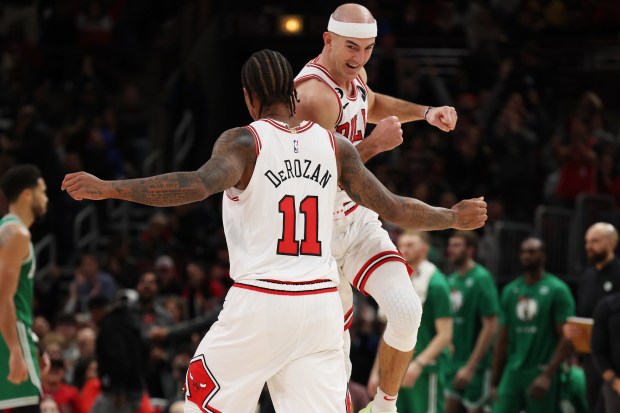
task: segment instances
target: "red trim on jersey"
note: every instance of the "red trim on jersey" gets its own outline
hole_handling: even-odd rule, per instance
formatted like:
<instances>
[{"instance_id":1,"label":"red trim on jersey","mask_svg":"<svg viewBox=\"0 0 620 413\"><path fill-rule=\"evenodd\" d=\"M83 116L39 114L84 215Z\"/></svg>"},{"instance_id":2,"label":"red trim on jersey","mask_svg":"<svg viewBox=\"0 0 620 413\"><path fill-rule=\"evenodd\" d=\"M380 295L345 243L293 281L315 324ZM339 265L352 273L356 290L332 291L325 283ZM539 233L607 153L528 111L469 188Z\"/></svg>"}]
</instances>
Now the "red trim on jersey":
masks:
<instances>
[{"instance_id":1,"label":"red trim on jersey","mask_svg":"<svg viewBox=\"0 0 620 413\"><path fill-rule=\"evenodd\" d=\"M315 61L318 60L318 56L314 61L309 62L306 66L312 67L318 69L326 75L334 84L338 85L338 83L331 75L325 67ZM349 100L354 101L357 99L357 87L356 89L355 84L352 80L351 83L352 88L353 86L353 94L354 95L350 96L346 94L345 95Z\"/></svg>"},{"instance_id":2,"label":"red trim on jersey","mask_svg":"<svg viewBox=\"0 0 620 413\"><path fill-rule=\"evenodd\" d=\"M238 196L231 196L228 192L228 190L227 190L225 191L224 191L227 197L231 200L235 202L239 202L239 200Z\"/></svg>"},{"instance_id":3,"label":"red trim on jersey","mask_svg":"<svg viewBox=\"0 0 620 413\"><path fill-rule=\"evenodd\" d=\"M328 133L330 138L330 142L333 150L334 150L335 153L336 151L335 137L334 134L330 131L328 131Z\"/></svg>"},{"instance_id":4,"label":"red trim on jersey","mask_svg":"<svg viewBox=\"0 0 620 413\"><path fill-rule=\"evenodd\" d=\"M256 151L256 155L258 156L262 148L262 144L258 133L254 128L253 126L249 125L248 124L245 128L249 130L252 134L254 136Z\"/></svg>"},{"instance_id":5,"label":"red trim on jersey","mask_svg":"<svg viewBox=\"0 0 620 413\"><path fill-rule=\"evenodd\" d=\"M351 307L347 312L344 317L344 331L348 330L350 327L352 323L353 319L353 307Z\"/></svg>"},{"instance_id":6,"label":"red trim on jersey","mask_svg":"<svg viewBox=\"0 0 620 413\"><path fill-rule=\"evenodd\" d=\"M302 133L306 131L312 127L313 122L307 121L302 122L298 128L294 128L294 132L290 129L282 125L273 119L267 118L260 119L260 120L268 123L276 128L280 130L291 134L295 134Z\"/></svg>"},{"instance_id":7,"label":"red trim on jersey","mask_svg":"<svg viewBox=\"0 0 620 413\"><path fill-rule=\"evenodd\" d=\"M359 206L359 204L355 204L354 206L345 211L345 216L349 215L350 214L356 210Z\"/></svg>"},{"instance_id":8,"label":"red trim on jersey","mask_svg":"<svg viewBox=\"0 0 620 413\"><path fill-rule=\"evenodd\" d=\"M358 74L357 78L356 78L362 86L368 95L368 89L365 82L364 81L361 76L361 75Z\"/></svg>"},{"instance_id":9,"label":"red trim on jersey","mask_svg":"<svg viewBox=\"0 0 620 413\"><path fill-rule=\"evenodd\" d=\"M331 280L327 279L323 279L308 281L295 282L291 281L285 281L269 279L261 279L258 281L261 281L279 284L286 285L311 285L320 283L331 282Z\"/></svg>"},{"instance_id":10,"label":"red trim on jersey","mask_svg":"<svg viewBox=\"0 0 620 413\"><path fill-rule=\"evenodd\" d=\"M337 292L337 287L330 287L322 289L313 290L297 291L287 291L271 289L264 288L245 284L241 283L236 283L231 287L235 287L274 295L301 296L302 295L310 295L321 294L326 293Z\"/></svg>"},{"instance_id":11,"label":"red trim on jersey","mask_svg":"<svg viewBox=\"0 0 620 413\"><path fill-rule=\"evenodd\" d=\"M382 265L388 262L395 261L406 264L404 257L397 251L384 251L374 256L367 261L358 272L354 279L352 284L361 292L365 295L369 295L364 290L366 283L374 271Z\"/></svg>"},{"instance_id":12,"label":"red trim on jersey","mask_svg":"<svg viewBox=\"0 0 620 413\"><path fill-rule=\"evenodd\" d=\"M339 108L339 115L334 127L339 125L343 115L343 110L342 103L338 94L330 84L326 82L326 80L315 74L310 74L299 77L295 81L295 86L302 82L309 79L315 79L320 81L326 85L332 92L336 97L336 101L338 102Z\"/></svg>"},{"instance_id":13,"label":"red trim on jersey","mask_svg":"<svg viewBox=\"0 0 620 413\"><path fill-rule=\"evenodd\" d=\"M345 401L346 407L346 413L353 413L352 402L352 401L349 389L347 389L346 397Z\"/></svg>"}]
</instances>

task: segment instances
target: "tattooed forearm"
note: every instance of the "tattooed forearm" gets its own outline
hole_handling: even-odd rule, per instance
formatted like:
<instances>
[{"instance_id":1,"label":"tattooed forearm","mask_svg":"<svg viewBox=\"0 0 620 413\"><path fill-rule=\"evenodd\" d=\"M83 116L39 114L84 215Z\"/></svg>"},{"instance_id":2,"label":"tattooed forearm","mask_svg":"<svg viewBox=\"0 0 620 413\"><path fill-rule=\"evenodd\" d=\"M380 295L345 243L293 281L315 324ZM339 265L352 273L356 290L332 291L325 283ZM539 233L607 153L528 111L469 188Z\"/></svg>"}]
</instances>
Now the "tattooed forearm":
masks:
<instances>
[{"instance_id":1,"label":"tattooed forearm","mask_svg":"<svg viewBox=\"0 0 620 413\"><path fill-rule=\"evenodd\" d=\"M197 172L177 172L146 178L117 181L112 181L111 184L115 192L114 197L153 206L174 206L194 202L204 199L207 195L207 191L203 183L199 178Z\"/></svg>"},{"instance_id":2,"label":"tattooed forearm","mask_svg":"<svg viewBox=\"0 0 620 413\"><path fill-rule=\"evenodd\" d=\"M426 230L436 230L450 228L455 223L454 212L448 209L433 207L417 199L401 197L393 194L369 171L364 167L356 150L350 143L343 140L339 140L340 183L351 198L355 201L373 210L389 221L409 229Z\"/></svg>"}]
</instances>

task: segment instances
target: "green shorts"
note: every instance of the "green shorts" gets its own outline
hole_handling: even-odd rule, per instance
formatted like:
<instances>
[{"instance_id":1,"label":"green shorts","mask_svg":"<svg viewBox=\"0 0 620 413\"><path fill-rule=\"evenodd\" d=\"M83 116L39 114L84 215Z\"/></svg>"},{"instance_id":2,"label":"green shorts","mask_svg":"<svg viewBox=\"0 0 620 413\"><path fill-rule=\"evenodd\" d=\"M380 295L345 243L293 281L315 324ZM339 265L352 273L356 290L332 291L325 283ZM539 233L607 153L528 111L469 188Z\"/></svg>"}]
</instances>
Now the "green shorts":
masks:
<instances>
[{"instance_id":1,"label":"green shorts","mask_svg":"<svg viewBox=\"0 0 620 413\"><path fill-rule=\"evenodd\" d=\"M472 378L468 386L464 389L454 389L453 382L457 372L460 367L453 366L449 371L446 381L446 386L444 392L445 396L460 401L468 410L479 409L487 402L490 393L491 371L490 369L477 369Z\"/></svg>"},{"instance_id":2,"label":"green shorts","mask_svg":"<svg viewBox=\"0 0 620 413\"><path fill-rule=\"evenodd\" d=\"M560 403L559 380L557 373L553 378L548 392L542 400L534 400L529 397L529 388L532 383L542 373L539 368L515 371L506 370L502 376L497 390L498 398L493 405L493 413L517 413L524 411L531 413L548 413L560 411Z\"/></svg>"},{"instance_id":3,"label":"green shorts","mask_svg":"<svg viewBox=\"0 0 620 413\"><path fill-rule=\"evenodd\" d=\"M41 385L39 369L37 357L37 350L35 342L35 338L30 328L26 327L22 322L18 321L17 326L18 337L29 373L29 379L18 385L10 383L7 379L9 372L9 361L10 353L6 344L0 335L0 390L0 410L4 409L35 405L39 404L41 392Z\"/></svg>"},{"instance_id":4,"label":"green shorts","mask_svg":"<svg viewBox=\"0 0 620 413\"><path fill-rule=\"evenodd\" d=\"M444 401L443 392L445 384L445 373L443 373L433 365L433 368L425 368L416 382L413 388L400 388L397 401L397 411L400 413L420 413L418 412L440 413L444 411Z\"/></svg>"}]
</instances>

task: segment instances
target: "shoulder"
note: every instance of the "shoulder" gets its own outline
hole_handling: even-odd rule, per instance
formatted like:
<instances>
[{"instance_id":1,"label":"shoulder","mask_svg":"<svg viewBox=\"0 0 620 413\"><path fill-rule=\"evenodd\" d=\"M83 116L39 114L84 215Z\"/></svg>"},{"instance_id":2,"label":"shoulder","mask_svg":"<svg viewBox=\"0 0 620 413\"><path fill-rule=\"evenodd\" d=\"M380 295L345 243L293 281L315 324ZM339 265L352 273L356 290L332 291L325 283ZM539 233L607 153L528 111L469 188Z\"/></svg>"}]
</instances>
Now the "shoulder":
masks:
<instances>
[{"instance_id":1,"label":"shoulder","mask_svg":"<svg viewBox=\"0 0 620 413\"><path fill-rule=\"evenodd\" d=\"M494 281L493 277L489 270L485 267L480 264L476 264L476 266L473 274L476 279L477 280L482 282L493 281Z\"/></svg>"},{"instance_id":2,"label":"shoulder","mask_svg":"<svg viewBox=\"0 0 620 413\"><path fill-rule=\"evenodd\" d=\"M549 285L559 290L566 291L570 291L568 284L555 275L548 273L546 273L546 279Z\"/></svg>"},{"instance_id":3,"label":"shoulder","mask_svg":"<svg viewBox=\"0 0 620 413\"><path fill-rule=\"evenodd\" d=\"M8 222L3 224L0 228L0 247L9 243L14 244L28 243L31 239L31 235L28 229L22 225L17 222Z\"/></svg>"},{"instance_id":4,"label":"shoulder","mask_svg":"<svg viewBox=\"0 0 620 413\"><path fill-rule=\"evenodd\" d=\"M432 276L430 281L429 286L434 286L440 288L449 288L447 277L437 268Z\"/></svg>"},{"instance_id":5,"label":"shoulder","mask_svg":"<svg viewBox=\"0 0 620 413\"><path fill-rule=\"evenodd\" d=\"M299 100L298 105L307 106L321 107L324 105L338 106L338 96L334 90L325 82L317 79L311 78L313 79L307 79L296 85L296 88Z\"/></svg>"},{"instance_id":6,"label":"shoulder","mask_svg":"<svg viewBox=\"0 0 620 413\"><path fill-rule=\"evenodd\" d=\"M216 142L216 147L214 151L217 149L221 150L232 149L246 149L255 147L255 136L253 131L248 127L237 127L224 131L219 137Z\"/></svg>"}]
</instances>

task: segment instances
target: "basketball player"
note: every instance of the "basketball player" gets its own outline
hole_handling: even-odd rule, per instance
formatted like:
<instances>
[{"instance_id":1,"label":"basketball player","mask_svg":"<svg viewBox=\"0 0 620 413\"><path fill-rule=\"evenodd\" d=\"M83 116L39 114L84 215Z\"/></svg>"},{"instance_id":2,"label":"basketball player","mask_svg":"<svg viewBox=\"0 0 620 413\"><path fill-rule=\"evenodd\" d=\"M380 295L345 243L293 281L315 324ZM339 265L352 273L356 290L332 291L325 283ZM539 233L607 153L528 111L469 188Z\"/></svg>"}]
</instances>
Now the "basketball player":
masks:
<instances>
[{"instance_id":1,"label":"basketball player","mask_svg":"<svg viewBox=\"0 0 620 413\"><path fill-rule=\"evenodd\" d=\"M494 357L492 386L497 389L493 412L504 413L517 413L524 411L531 413L543 413L563 411L560 405L561 399L560 366L570 353L570 342L563 337L562 328L568 317L574 315L575 303L570 289L566 283L544 270L545 260L545 245L540 239L531 237L521 242L520 261L526 273L504 287L501 297L501 327Z\"/></svg>"},{"instance_id":2,"label":"basketball player","mask_svg":"<svg viewBox=\"0 0 620 413\"><path fill-rule=\"evenodd\" d=\"M46 213L48 200L46 193L46 186L39 169L32 165L18 165L8 170L1 179L0 185L9 205L9 213L0 219L0 410L11 408L14 413L39 412L39 401L41 393L41 384L37 350L32 330L33 316L33 279L35 272L35 257L29 229L37 217L41 217Z\"/></svg>"},{"instance_id":3,"label":"basketball player","mask_svg":"<svg viewBox=\"0 0 620 413\"><path fill-rule=\"evenodd\" d=\"M453 351L447 367L447 384L444 392L446 396L445 413L458 413L463 406L468 413L481 413L489 397L491 373L491 352L489 351L496 336L498 327L499 303L497 288L492 274L484 267L474 260L476 254L478 237L472 231L455 231L448 240L447 257L455 270L447 279L451 290L451 301L453 312Z\"/></svg>"},{"instance_id":4,"label":"basketball player","mask_svg":"<svg viewBox=\"0 0 620 413\"><path fill-rule=\"evenodd\" d=\"M366 84L367 77L364 66L371 56L377 33L377 22L366 8L357 4L344 4L336 9L330 18L327 30L323 35L324 44L323 53L307 64L296 77L296 87L299 93L298 118L311 120L330 130L335 130L354 143L364 162L379 153L397 147L402 141L401 122L424 120L446 132L454 129L457 119L454 108L445 106L438 108L418 105L373 92ZM396 410L397 394L413 353L421 317L421 304L411 284L405 262L382 227L376 214L360 206L341 190L337 197L332 250L342 275L348 282L341 282L339 289L345 314L345 350L348 358L350 338L347 330L352 318L352 291L349 283L364 293L373 297L387 316L387 324L379 350L380 379L378 389L370 408L364 412L392 412ZM378 123L370 136L365 136L366 122Z\"/></svg>"},{"instance_id":5,"label":"basketball player","mask_svg":"<svg viewBox=\"0 0 620 413\"><path fill-rule=\"evenodd\" d=\"M67 174L61 187L77 200L116 198L157 206L173 206L202 200L215 193L224 191L223 218L231 262L231 276L235 281L217 321L202 340L189 367L186 380L186 412L225 412L246 413L254 410L264 383L268 383L275 409L280 412L345 412L346 376L342 348L342 307L337 291L338 271L331 253L332 218L338 181L359 202L377 210L387 218L406 227L437 229L452 227L481 227L486 219L486 203L479 199L461 201L451 209L435 208L416 200L393 195L365 168L351 143L312 122L299 120L294 116L296 99L292 70L287 60L277 52L263 50L252 55L242 68L242 81L246 104L254 122L247 127L228 130L217 139L211 159L197 171L172 173L142 179L105 181L83 172Z\"/></svg>"}]
</instances>

